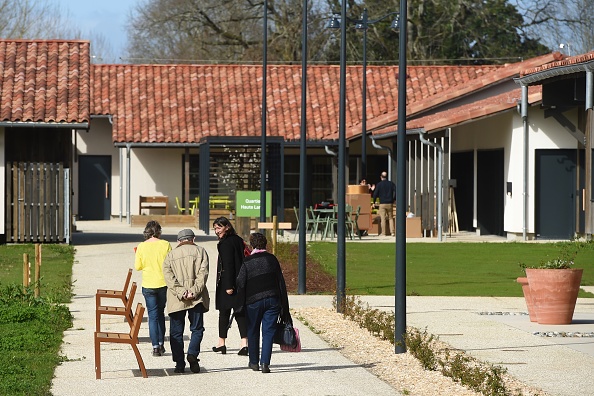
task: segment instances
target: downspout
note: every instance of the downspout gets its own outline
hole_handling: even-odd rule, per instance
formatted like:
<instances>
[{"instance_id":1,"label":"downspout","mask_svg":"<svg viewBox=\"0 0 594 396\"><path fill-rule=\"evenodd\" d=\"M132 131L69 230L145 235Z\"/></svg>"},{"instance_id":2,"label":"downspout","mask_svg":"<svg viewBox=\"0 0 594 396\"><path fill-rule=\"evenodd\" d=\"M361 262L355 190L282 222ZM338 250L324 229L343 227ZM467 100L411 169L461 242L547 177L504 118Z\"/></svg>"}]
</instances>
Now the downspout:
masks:
<instances>
[{"instance_id":1,"label":"downspout","mask_svg":"<svg viewBox=\"0 0 594 396\"><path fill-rule=\"evenodd\" d=\"M327 145L324 146L326 153L334 157L338 157L338 153L331 150L331 148ZM334 202L337 202L337 196L333 195L335 194L334 191L336 191L336 189L333 189L333 193L333 194L332 198ZM333 165L333 169L334 167L334 160L332 160ZM338 176L336 180L337 182L338 180ZM333 174L333 179L334 177L334 175ZM333 173L334 173L334 169L333 171ZM337 183L336 184L337 186Z\"/></svg>"},{"instance_id":2,"label":"downspout","mask_svg":"<svg viewBox=\"0 0 594 396\"><path fill-rule=\"evenodd\" d=\"M131 224L131 214L130 205L131 195L130 191L131 187L130 175L131 173L130 168L131 160L130 158L131 144L126 144L127 167L127 189L126 193L127 209L127 220L128 224Z\"/></svg>"},{"instance_id":3,"label":"downspout","mask_svg":"<svg viewBox=\"0 0 594 396\"><path fill-rule=\"evenodd\" d=\"M591 236L593 232L592 205L592 162L593 164L592 153L593 124L594 90L594 77L593 70L589 68L586 71L586 96L585 100L586 122L586 140L585 144L586 150L585 162L586 168L585 176L586 176L583 208L585 212L585 234Z\"/></svg>"},{"instance_id":4,"label":"downspout","mask_svg":"<svg viewBox=\"0 0 594 396\"><path fill-rule=\"evenodd\" d=\"M529 146L528 142L529 136L528 111L528 85L522 85L521 87L522 91L520 112L523 123L523 149L524 153L523 172L523 211L522 215L523 221L523 240L527 241L527 232L528 200L528 178Z\"/></svg>"},{"instance_id":5,"label":"downspout","mask_svg":"<svg viewBox=\"0 0 594 396\"><path fill-rule=\"evenodd\" d=\"M336 152L332 151L328 145L327 145L324 147L326 152L327 153L332 156L335 156L335 158L338 154Z\"/></svg>"},{"instance_id":6,"label":"downspout","mask_svg":"<svg viewBox=\"0 0 594 396\"><path fill-rule=\"evenodd\" d=\"M392 181L392 165L391 167L393 152L392 154L392 149L386 146L383 146L377 143L373 137L371 141L374 148L388 151L388 162L391 166L388 166L388 180Z\"/></svg>"},{"instance_id":7,"label":"downspout","mask_svg":"<svg viewBox=\"0 0 594 396\"><path fill-rule=\"evenodd\" d=\"M438 204L437 207L437 215L438 223L437 221L438 233L438 241L442 241L442 227L443 219L442 221L443 193L443 148L438 144L434 142L427 140L425 136L427 132L419 131L419 138L421 142L434 148L438 150L439 155L438 166L438 174L437 197Z\"/></svg>"}]
</instances>

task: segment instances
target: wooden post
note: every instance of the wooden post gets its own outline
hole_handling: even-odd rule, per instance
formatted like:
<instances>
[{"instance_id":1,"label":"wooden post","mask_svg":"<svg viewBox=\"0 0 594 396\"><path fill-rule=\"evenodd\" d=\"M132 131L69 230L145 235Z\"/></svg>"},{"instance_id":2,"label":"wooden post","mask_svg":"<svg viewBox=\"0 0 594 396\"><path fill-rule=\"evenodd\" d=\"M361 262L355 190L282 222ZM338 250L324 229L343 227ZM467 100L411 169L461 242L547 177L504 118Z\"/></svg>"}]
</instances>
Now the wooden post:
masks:
<instances>
[{"instance_id":1,"label":"wooden post","mask_svg":"<svg viewBox=\"0 0 594 396\"><path fill-rule=\"evenodd\" d=\"M30 280L29 261L29 256L26 252L23 255L23 285L26 289L29 285Z\"/></svg>"},{"instance_id":2,"label":"wooden post","mask_svg":"<svg viewBox=\"0 0 594 396\"><path fill-rule=\"evenodd\" d=\"M276 254L277 234L277 216L275 215L273 216L272 229L272 240L273 254Z\"/></svg>"},{"instance_id":3,"label":"wooden post","mask_svg":"<svg viewBox=\"0 0 594 396\"><path fill-rule=\"evenodd\" d=\"M34 291L34 295L35 297L39 297L40 293L40 289L39 282L40 277L41 257L41 245L39 244L35 244L35 276Z\"/></svg>"},{"instance_id":4,"label":"wooden post","mask_svg":"<svg viewBox=\"0 0 594 396\"><path fill-rule=\"evenodd\" d=\"M273 216L273 223L267 222L260 222L256 225L258 229L266 229L272 231L272 254L276 254L277 232L278 229L291 229L293 225L289 222L285 222L278 224L277 221L277 216Z\"/></svg>"}]
</instances>

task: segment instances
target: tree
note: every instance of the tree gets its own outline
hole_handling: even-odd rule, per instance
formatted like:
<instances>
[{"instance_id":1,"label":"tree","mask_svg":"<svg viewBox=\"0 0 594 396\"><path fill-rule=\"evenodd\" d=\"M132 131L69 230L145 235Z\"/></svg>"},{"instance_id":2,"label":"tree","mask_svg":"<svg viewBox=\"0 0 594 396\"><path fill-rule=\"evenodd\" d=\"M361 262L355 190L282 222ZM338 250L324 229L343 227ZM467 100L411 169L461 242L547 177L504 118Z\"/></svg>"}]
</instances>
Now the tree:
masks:
<instances>
[{"instance_id":1,"label":"tree","mask_svg":"<svg viewBox=\"0 0 594 396\"><path fill-rule=\"evenodd\" d=\"M71 33L71 30L65 25L59 9L56 5L45 0L0 0L0 37L17 39L26 38L30 39L39 38L54 38L63 37Z\"/></svg>"},{"instance_id":2,"label":"tree","mask_svg":"<svg viewBox=\"0 0 594 396\"><path fill-rule=\"evenodd\" d=\"M262 58L263 14L263 2L250 0L144 0L137 5L129 19L128 26L129 45L127 50L131 61L138 62L165 61L184 62L260 62ZM268 0L268 7L268 55L269 61L293 62L301 60L301 28L302 2L291 0ZM324 46L324 40L318 40L319 31L323 31L322 23L326 21L314 12L310 5L310 31L308 43L313 54L318 53L320 45Z\"/></svg>"},{"instance_id":3,"label":"tree","mask_svg":"<svg viewBox=\"0 0 594 396\"><path fill-rule=\"evenodd\" d=\"M561 2L549 0L542 2L536 2L528 0L513 0L519 10L531 23L525 28L536 37L540 37L543 43L553 49L559 49L559 45L563 44L565 53L573 55L594 51L594 15L591 11L594 6L594 0L566 0Z\"/></svg>"},{"instance_id":4,"label":"tree","mask_svg":"<svg viewBox=\"0 0 594 396\"><path fill-rule=\"evenodd\" d=\"M407 21L399 21L407 24L407 56L410 63L453 63L457 64L487 62L507 62L521 58L527 58L549 52L549 49L523 31L524 19L517 9L505 0L408 0ZM369 62L380 61L391 63L398 59L398 33L389 30L391 19L389 18L370 26L368 32L367 58ZM399 0L368 0L363 4L352 1L349 14L357 18L367 6L370 20L380 18L387 13L399 11ZM359 36L351 34L347 36L348 59L353 60L360 59L362 50ZM328 0L329 7L336 10L340 5L340 0Z\"/></svg>"}]
</instances>

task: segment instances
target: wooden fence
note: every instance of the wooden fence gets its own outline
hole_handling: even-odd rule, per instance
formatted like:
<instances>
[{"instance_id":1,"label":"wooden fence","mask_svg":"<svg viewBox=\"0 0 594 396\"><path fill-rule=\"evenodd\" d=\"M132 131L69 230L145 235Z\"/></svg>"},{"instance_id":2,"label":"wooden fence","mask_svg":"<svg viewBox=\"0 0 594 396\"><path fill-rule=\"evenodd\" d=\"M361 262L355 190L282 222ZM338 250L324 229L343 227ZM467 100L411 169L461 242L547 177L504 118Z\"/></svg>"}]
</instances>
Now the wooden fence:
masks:
<instances>
[{"instance_id":1,"label":"wooden fence","mask_svg":"<svg viewBox=\"0 0 594 396\"><path fill-rule=\"evenodd\" d=\"M70 222L69 169L65 169L62 163L46 163L8 162L6 168L6 243L52 242L57 243L70 242Z\"/></svg>"}]
</instances>

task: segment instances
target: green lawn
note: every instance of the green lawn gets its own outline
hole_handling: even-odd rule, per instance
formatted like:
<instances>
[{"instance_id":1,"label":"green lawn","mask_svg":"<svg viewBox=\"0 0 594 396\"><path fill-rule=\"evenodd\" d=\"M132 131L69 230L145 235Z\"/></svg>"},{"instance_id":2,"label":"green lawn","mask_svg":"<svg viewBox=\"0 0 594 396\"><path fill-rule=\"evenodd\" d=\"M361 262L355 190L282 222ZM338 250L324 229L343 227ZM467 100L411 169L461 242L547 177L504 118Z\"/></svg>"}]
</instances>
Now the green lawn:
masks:
<instances>
[{"instance_id":1,"label":"green lawn","mask_svg":"<svg viewBox=\"0 0 594 396\"><path fill-rule=\"evenodd\" d=\"M71 300L71 277L74 254L74 247L61 245L42 245L41 262L40 298L34 297L33 288L24 290L22 286L23 272L23 253L28 253L32 268L31 278L34 279L35 254L33 245L0 245L0 352L0 395L48 395L55 368L63 358L58 354L63 336L63 331L72 326L72 318L65 303Z\"/></svg>"},{"instance_id":2,"label":"green lawn","mask_svg":"<svg viewBox=\"0 0 594 396\"><path fill-rule=\"evenodd\" d=\"M563 242L557 243L407 243L406 248L406 282L408 295L441 296L522 296L521 286L515 281L517 277L524 276L519 264L536 265L544 260L557 257ZM368 295L394 295L396 255L394 243L346 243L346 282L347 294ZM308 253L330 273L336 275L336 243L322 242L313 242L308 244ZM594 285L594 244L588 244L576 257L574 268L584 268L582 285ZM591 293L580 292L580 297L594 297Z\"/></svg>"}]
</instances>

